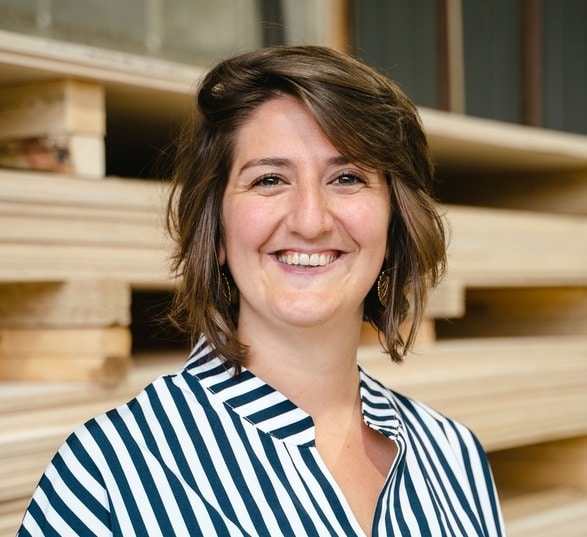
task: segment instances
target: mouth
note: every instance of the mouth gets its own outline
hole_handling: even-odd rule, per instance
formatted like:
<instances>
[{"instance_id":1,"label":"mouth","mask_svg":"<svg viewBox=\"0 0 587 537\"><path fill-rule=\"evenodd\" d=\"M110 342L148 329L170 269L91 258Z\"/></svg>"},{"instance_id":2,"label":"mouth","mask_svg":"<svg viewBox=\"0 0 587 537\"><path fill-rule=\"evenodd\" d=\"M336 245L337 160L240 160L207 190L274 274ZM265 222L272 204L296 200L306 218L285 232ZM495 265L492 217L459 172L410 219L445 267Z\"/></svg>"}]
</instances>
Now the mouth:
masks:
<instances>
[{"instance_id":1,"label":"mouth","mask_svg":"<svg viewBox=\"0 0 587 537\"><path fill-rule=\"evenodd\" d=\"M292 266L310 267L325 266L335 261L340 256L340 252L335 251L316 252L311 253L292 251L281 251L277 253L277 259L282 263Z\"/></svg>"}]
</instances>

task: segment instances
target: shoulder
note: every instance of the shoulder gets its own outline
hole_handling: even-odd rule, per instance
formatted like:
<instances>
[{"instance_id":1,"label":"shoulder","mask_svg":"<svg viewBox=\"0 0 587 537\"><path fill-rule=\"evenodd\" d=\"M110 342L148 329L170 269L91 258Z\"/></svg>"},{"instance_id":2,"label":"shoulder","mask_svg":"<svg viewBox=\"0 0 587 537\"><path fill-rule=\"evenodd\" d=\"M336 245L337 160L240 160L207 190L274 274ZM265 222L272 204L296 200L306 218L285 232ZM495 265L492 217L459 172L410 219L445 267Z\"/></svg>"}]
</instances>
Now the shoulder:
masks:
<instances>
[{"instance_id":1,"label":"shoulder","mask_svg":"<svg viewBox=\"0 0 587 537\"><path fill-rule=\"evenodd\" d=\"M71 433L57 453L67 463L74 461L86 467L91 467L96 469L111 468L113 463L119 456L121 451L127 452L129 445L143 442L161 428L161 421L168 421L167 415L175 397L173 393L176 389L176 379L182 376L180 372L155 379L130 400L90 419Z\"/></svg>"},{"instance_id":2,"label":"shoulder","mask_svg":"<svg viewBox=\"0 0 587 537\"><path fill-rule=\"evenodd\" d=\"M468 458L473 455L477 458L485 459L484 451L477 437L467 426L452 418L445 415L423 402L402 394L387 387L363 371L371 392L388 399L396 410L404 432L410 444L427 451L444 451L448 448L452 452L460 454L460 458Z\"/></svg>"}]
</instances>

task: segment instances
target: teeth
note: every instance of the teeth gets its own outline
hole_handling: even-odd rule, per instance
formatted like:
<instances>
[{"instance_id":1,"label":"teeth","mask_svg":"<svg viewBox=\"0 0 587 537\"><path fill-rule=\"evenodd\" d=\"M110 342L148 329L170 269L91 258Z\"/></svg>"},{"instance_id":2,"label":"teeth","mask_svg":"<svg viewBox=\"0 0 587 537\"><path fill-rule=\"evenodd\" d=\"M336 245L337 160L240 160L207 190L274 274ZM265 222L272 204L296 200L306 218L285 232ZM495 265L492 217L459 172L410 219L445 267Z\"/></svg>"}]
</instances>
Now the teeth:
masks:
<instances>
[{"instance_id":1,"label":"teeth","mask_svg":"<svg viewBox=\"0 0 587 537\"><path fill-rule=\"evenodd\" d=\"M324 266L334 261L336 256L316 253L311 254L294 252L293 254L282 254L278 257L280 261L289 265L304 266Z\"/></svg>"}]
</instances>

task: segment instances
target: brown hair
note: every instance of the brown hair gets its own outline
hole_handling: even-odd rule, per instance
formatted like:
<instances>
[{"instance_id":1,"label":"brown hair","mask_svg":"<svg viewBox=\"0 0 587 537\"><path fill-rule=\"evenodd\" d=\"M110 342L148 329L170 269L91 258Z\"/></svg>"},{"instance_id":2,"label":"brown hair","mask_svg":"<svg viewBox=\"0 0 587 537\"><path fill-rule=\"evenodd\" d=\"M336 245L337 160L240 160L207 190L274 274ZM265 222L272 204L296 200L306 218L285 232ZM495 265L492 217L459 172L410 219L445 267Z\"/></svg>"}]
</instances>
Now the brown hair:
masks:
<instances>
[{"instance_id":1,"label":"brown hair","mask_svg":"<svg viewBox=\"0 0 587 537\"><path fill-rule=\"evenodd\" d=\"M202 334L230 364L240 368L247 351L236 338L238 307L229 303L217 254L223 232L221 214L222 200L231 166L236 134L239 128L261 104L286 93L296 98L308 108L332 144L351 161L382 172L389 183L392 213L388 236L388 255L383 268L389 277L389 299L384 307L378 299L375 283L365 299L364 318L381 331L384 346L394 361L399 361L413 343L426 304L427 290L438 282L445 268L445 236L441 218L431 197L433 170L428 146L416 108L395 83L353 58L325 47L298 46L268 48L246 53L220 62L204 77L197 92L195 113L179 140L175 161L172 192L168 207L168 224L176 242L172 267L180 278L171 315L175 323L191 334L192 342ZM399 327L409 313L411 327L406 337L402 337Z\"/></svg>"}]
</instances>

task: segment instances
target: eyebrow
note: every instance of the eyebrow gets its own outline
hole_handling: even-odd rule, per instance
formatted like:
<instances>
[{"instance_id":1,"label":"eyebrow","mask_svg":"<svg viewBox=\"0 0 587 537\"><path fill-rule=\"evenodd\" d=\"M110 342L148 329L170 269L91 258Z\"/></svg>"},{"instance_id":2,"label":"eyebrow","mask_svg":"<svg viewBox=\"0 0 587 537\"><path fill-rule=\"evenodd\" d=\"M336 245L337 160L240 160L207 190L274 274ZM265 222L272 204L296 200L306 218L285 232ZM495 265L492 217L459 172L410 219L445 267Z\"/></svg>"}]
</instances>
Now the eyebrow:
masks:
<instances>
[{"instance_id":1,"label":"eyebrow","mask_svg":"<svg viewBox=\"0 0 587 537\"><path fill-rule=\"evenodd\" d=\"M263 166L284 167L290 167L293 165L291 159L276 157L265 157L267 158L253 159L248 161L240 168L239 175L244 171L250 168ZM351 162L347 157L340 155L331 157L327 161L327 165L335 166L352 164Z\"/></svg>"}]
</instances>

